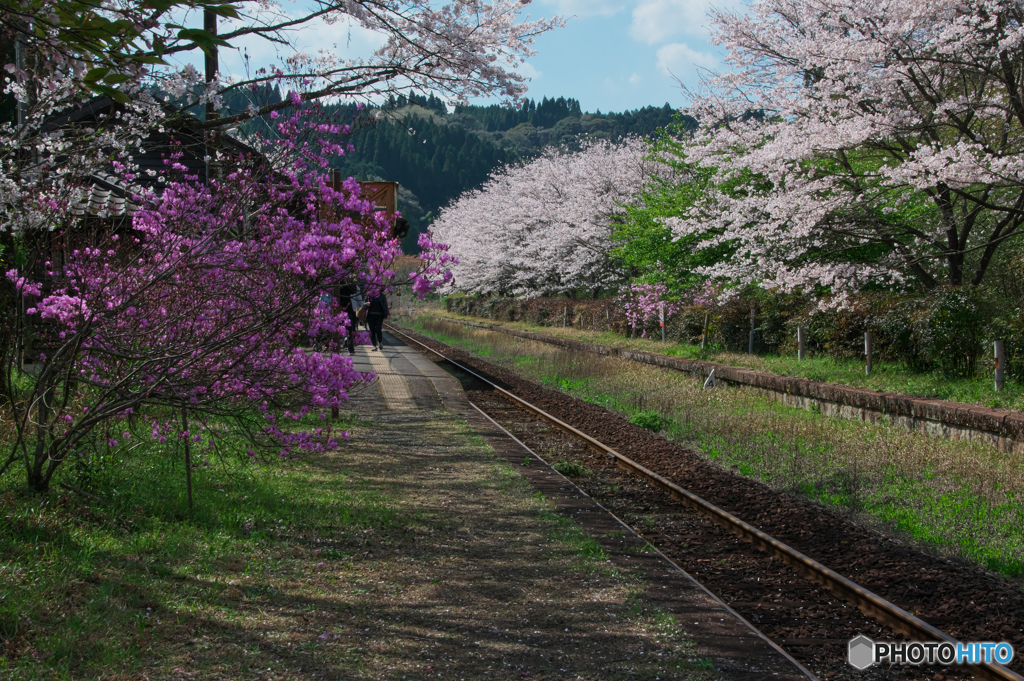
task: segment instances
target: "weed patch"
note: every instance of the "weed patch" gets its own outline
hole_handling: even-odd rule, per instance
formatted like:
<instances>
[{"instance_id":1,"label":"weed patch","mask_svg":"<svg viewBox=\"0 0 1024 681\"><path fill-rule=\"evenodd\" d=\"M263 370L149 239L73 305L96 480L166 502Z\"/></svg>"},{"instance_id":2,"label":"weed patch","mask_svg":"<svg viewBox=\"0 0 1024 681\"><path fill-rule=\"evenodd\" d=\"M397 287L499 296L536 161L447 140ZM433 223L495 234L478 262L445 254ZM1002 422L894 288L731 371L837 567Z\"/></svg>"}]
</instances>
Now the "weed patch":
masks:
<instances>
[{"instance_id":1,"label":"weed patch","mask_svg":"<svg viewBox=\"0 0 1024 681\"><path fill-rule=\"evenodd\" d=\"M654 432L659 432L664 428L665 420L661 413L648 409L644 409L633 414L629 420L631 424L641 427Z\"/></svg>"},{"instance_id":2,"label":"weed patch","mask_svg":"<svg viewBox=\"0 0 1024 681\"><path fill-rule=\"evenodd\" d=\"M561 460L554 463L551 467L566 477L580 477L585 475L589 472L583 465L576 462L572 462L564 460Z\"/></svg>"}]
</instances>

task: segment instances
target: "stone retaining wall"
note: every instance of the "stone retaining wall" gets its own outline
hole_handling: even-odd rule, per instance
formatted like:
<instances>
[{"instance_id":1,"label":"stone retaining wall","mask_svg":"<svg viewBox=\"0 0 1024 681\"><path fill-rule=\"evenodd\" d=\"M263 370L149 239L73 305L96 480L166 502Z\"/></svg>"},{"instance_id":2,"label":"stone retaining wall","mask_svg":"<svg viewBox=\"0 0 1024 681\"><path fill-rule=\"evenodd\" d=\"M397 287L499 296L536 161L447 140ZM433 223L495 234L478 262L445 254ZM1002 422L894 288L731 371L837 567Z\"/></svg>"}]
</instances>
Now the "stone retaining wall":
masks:
<instances>
[{"instance_id":1,"label":"stone retaining wall","mask_svg":"<svg viewBox=\"0 0 1024 681\"><path fill-rule=\"evenodd\" d=\"M456 320L450 320L467 326L485 329L535 341L602 355L616 355L630 360L684 372L705 379L714 371L714 378L729 384L755 389L767 397L791 406L807 409L816 408L828 416L873 422L883 420L902 425L910 430L953 439L981 440L1007 452L1024 451L1024 413L975 405L920 398L894 393L855 388L699 360L679 358L654 353L618 348L507 328L499 325Z\"/></svg>"}]
</instances>

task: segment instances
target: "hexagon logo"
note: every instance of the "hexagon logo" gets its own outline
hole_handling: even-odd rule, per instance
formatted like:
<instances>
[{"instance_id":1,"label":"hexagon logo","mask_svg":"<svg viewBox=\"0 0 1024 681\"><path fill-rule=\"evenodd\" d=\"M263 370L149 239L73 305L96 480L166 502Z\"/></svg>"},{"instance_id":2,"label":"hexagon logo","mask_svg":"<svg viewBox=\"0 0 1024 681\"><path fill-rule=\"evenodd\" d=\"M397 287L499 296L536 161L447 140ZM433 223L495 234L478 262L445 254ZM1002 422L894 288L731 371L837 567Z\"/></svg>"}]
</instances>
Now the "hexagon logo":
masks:
<instances>
[{"instance_id":1,"label":"hexagon logo","mask_svg":"<svg viewBox=\"0 0 1024 681\"><path fill-rule=\"evenodd\" d=\"M863 635L860 635L849 641L848 648L848 661L850 665L859 670L866 669L874 664L874 642L870 639Z\"/></svg>"}]
</instances>

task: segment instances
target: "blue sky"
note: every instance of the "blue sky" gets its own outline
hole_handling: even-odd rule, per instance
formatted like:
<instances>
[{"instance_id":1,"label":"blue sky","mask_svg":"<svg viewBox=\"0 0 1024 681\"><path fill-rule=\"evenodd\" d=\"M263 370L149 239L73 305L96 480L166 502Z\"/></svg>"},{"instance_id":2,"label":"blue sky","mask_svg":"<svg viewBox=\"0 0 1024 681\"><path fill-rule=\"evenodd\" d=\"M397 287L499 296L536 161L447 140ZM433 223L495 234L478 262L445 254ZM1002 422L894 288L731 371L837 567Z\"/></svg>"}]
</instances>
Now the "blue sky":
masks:
<instances>
[{"instance_id":1,"label":"blue sky","mask_svg":"<svg viewBox=\"0 0 1024 681\"><path fill-rule=\"evenodd\" d=\"M698 66L713 69L721 66L722 50L709 42L707 11L713 6L723 8L739 6L741 0L534 0L524 10L534 18L558 15L567 19L567 26L539 36L534 45L537 52L520 70L531 79L527 96L536 99L564 96L579 100L584 111L617 112L649 105L660 106L667 102L676 109L686 104L677 78L691 88L697 87ZM376 36L358 27L349 27L344 23L326 25L321 22L289 35L296 47L313 54L319 49L351 56L368 55L379 43ZM255 68L285 56L263 41L248 38L234 43L250 53ZM245 72L238 54L226 50L221 53L222 72L242 76ZM185 18L183 23L199 25L198 16ZM201 69L201 60L197 53L193 62Z\"/></svg>"},{"instance_id":2,"label":"blue sky","mask_svg":"<svg viewBox=\"0 0 1024 681\"><path fill-rule=\"evenodd\" d=\"M535 0L528 8L536 16L559 14L567 18L567 27L538 37L535 46L538 54L529 60L529 67L524 73L532 76L529 96L539 99L544 96L570 96L578 99L585 111L621 111L649 105L659 106L667 102L676 109L686 103L676 78L692 88L697 86L698 67L714 69L721 66L722 50L708 42L707 12L712 3L703 0ZM720 8L737 4L720 2L713 5Z\"/></svg>"}]
</instances>

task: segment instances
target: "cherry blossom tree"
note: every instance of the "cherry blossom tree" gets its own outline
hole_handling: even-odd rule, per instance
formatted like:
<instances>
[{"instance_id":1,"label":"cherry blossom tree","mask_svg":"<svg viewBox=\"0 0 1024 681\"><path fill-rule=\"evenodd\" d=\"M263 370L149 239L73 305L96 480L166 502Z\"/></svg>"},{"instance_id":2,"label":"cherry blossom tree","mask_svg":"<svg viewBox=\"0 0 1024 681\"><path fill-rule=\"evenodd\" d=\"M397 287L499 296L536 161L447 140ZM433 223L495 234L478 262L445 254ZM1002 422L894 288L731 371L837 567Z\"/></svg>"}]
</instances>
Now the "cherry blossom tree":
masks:
<instances>
[{"instance_id":1,"label":"cherry blossom tree","mask_svg":"<svg viewBox=\"0 0 1024 681\"><path fill-rule=\"evenodd\" d=\"M527 80L514 70L530 54L533 37L562 24L561 19L519 21L524 4L518 0L453 0L437 6L409 0L320 2L300 13L270 0L228 3L187 0L159 2L115 0L98 5L70 0L32 0L6 8L0 23L0 40L18 46L3 71L5 93L16 98L16 120L0 124L0 234L20 233L27 225L49 225L73 203L72 196L91 173L108 172L112 159L127 164L146 136L173 126L226 130L256 116L268 116L303 102L351 97L366 100L403 89L438 92L459 101L476 95L515 98L525 92ZM289 48L290 35L319 21L350 30L366 30L378 36L382 46L366 57L347 59L332 54L303 54ZM264 38L284 56L281 63L230 83L217 72L217 52L250 37ZM96 91L110 95L124 105L91 127L53 127L57 115L86 106ZM223 96L235 89L257 94L261 86L278 87L290 94L281 101L261 103L255 95L247 110L219 116ZM172 113L154 97L154 89L185 102L207 104L206 120ZM201 49L207 53L207 73L191 66L171 68L168 64ZM188 24L192 14L203 13L207 22L202 29L180 25L182 12ZM211 136L211 148L216 156L216 136Z\"/></svg>"},{"instance_id":2,"label":"cherry blossom tree","mask_svg":"<svg viewBox=\"0 0 1024 681\"><path fill-rule=\"evenodd\" d=\"M560 18L519 21L525 3L521 0L451 0L437 5L409 0L320 0L299 11L272 0L218 2L211 0L112 0L99 4L70 0L28 0L6 5L0 20L0 35L21 47L17 62L6 65L7 72L37 78L56 73L74 77L90 89L129 101L130 93L120 93L122 86L154 72L151 67L166 67L174 59L201 49L216 62L217 52L255 36L283 55L284 62L229 87L247 87L285 76L297 83L318 84L307 97L390 93L402 87L444 93L459 99L475 96L517 97L525 91L525 78L513 70L532 53L530 46L536 35L564 24ZM357 58L336 57L342 48L311 55L290 49L291 35L321 22L339 27L339 34L362 30L376 35L381 45L371 54ZM179 83L206 82L210 96L218 96L224 91L217 73L199 74L191 68L171 71ZM203 27L183 25L200 14ZM20 59L22 51L33 58Z\"/></svg>"},{"instance_id":3,"label":"cherry blossom tree","mask_svg":"<svg viewBox=\"0 0 1024 681\"><path fill-rule=\"evenodd\" d=\"M455 288L465 292L528 295L567 293L618 286L624 274L610 259L612 224L623 215L624 205L631 201L660 166L647 158L647 144L635 138L620 144L589 142L578 152L550 149L538 158L523 165L505 167L493 175L482 188L468 193L443 210L433 225L434 236L448 245L459 262L452 267Z\"/></svg>"},{"instance_id":4,"label":"cherry blossom tree","mask_svg":"<svg viewBox=\"0 0 1024 681\"><path fill-rule=\"evenodd\" d=\"M703 276L786 291L798 289L841 295L868 286L933 288L940 285L980 285L1000 248L1019 236L1024 214L1024 101L1021 88L1024 36L1020 3L997 0L757 0L744 12L719 12L713 17L719 43L726 47L732 71L709 79L689 110L703 125L685 145L686 160L713 173L709 189L684 212L665 221L681 239L699 236L700 247L726 249L728 254L699 269Z\"/></svg>"},{"instance_id":5,"label":"cherry blossom tree","mask_svg":"<svg viewBox=\"0 0 1024 681\"><path fill-rule=\"evenodd\" d=\"M293 51L279 66L260 70L237 82L223 83L208 72L203 77L211 97L218 98L230 90L276 83L283 76L294 84L290 89L303 91L303 100L342 96L350 96L364 99L393 94L400 90L433 91L460 103L471 97L494 97L515 99L525 93L527 79L514 70L534 53L530 46L536 36L564 24L561 18L520 21L520 14L528 3L521 0L451 0L437 5L410 0L319 0L308 12L295 17L291 9L277 2L239 2L239 19L230 20L218 38L230 42L254 35L268 40L287 43L289 34L320 20L345 31L364 30L378 37L382 44L367 57L347 58L339 56L341 49L311 54ZM228 125L287 106L287 102L267 104L202 125ZM165 47L165 55L194 50L194 46L187 43ZM197 80L195 73L182 75L179 83L188 86Z\"/></svg>"}]
</instances>

